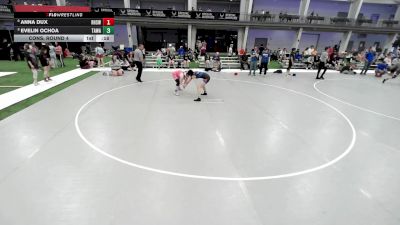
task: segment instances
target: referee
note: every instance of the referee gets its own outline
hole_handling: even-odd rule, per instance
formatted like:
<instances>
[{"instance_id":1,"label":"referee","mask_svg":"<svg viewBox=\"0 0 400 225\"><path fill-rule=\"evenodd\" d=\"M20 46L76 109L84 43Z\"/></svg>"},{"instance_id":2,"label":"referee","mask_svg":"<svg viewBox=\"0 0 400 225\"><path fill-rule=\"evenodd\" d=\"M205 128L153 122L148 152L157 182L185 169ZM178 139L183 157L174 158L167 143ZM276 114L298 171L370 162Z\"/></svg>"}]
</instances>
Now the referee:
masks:
<instances>
[{"instance_id":1,"label":"referee","mask_svg":"<svg viewBox=\"0 0 400 225\"><path fill-rule=\"evenodd\" d=\"M133 63L137 66L138 70L138 75L137 73L136 79L138 82L142 82L141 77L143 69L144 58L143 53L144 46L145 45L141 44L135 50L134 52L134 56Z\"/></svg>"}]
</instances>

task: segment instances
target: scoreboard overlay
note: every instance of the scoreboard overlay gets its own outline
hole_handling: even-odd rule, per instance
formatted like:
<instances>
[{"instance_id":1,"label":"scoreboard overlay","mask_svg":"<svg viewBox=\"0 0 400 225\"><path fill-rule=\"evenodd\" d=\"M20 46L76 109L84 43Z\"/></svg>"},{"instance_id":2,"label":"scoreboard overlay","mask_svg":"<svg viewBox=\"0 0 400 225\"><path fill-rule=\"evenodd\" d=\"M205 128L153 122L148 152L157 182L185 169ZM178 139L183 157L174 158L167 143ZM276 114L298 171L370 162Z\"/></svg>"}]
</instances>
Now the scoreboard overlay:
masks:
<instances>
[{"instance_id":1,"label":"scoreboard overlay","mask_svg":"<svg viewBox=\"0 0 400 225\"><path fill-rule=\"evenodd\" d=\"M114 13L102 12L16 12L14 16L14 41L17 42L94 42L114 42L114 26L115 22L114 17Z\"/></svg>"}]
</instances>

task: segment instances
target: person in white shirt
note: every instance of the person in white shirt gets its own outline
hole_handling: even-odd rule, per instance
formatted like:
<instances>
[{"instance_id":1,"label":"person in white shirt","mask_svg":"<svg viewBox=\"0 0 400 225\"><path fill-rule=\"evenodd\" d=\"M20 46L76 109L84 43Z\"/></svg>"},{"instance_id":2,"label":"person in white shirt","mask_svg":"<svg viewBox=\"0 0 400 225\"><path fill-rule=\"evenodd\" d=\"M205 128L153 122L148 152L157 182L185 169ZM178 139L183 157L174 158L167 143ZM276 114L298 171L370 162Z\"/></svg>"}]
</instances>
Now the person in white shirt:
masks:
<instances>
[{"instance_id":1,"label":"person in white shirt","mask_svg":"<svg viewBox=\"0 0 400 225\"><path fill-rule=\"evenodd\" d=\"M55 46L51 43L49 43L49 50L50 60L50 64L52 68L57 68L58 66L57 62L57 58L55 50Z\"/></svg>"},{"instance_id":2,"label":"person in white shirt","mask_svg":"<svg viewBox=\"0 0 400 225\"><path fill-rule=\"evenodd\" d=\"M102 48L101 44L97 44L99 45L95 48L95 53L98 63L99 67L104 67L104 52L105 54L103 47Z\"/></svg>"},{"instance_id":3,"label":"person in white shirt","mask_svg":"<svg viewBox=\"0 0 400 225\"><path fill-rule=\"evenodd\" d=\"M392 65L392 58L391 53L388 53L384 60L384 61L388 66L389 67L393 66Z\"/></svg>"},{"instance_id":4,"label":"person in white shirt","mask_svg":"<svg viewBox=\"0 0 400 225\"><path fill-rule=\"evenodd\" d=\"M228 55L231 56L233 55L233 44L230 44L228 51Z\"/></svg>"},{"instance_id":5,"label":"person in white shirt","mask_svg":"<svg viewBox=\"0 0 400 225\"><path fill-rule=\"evenodd\" d=\"M307 59L307 63L309 67L309 68L306 69L311 69L314 61L314 57L312 55L314 51L314 46L312 46L309 48L308 49L306 53L308 57Z\"/></svg>"}]
</instances>

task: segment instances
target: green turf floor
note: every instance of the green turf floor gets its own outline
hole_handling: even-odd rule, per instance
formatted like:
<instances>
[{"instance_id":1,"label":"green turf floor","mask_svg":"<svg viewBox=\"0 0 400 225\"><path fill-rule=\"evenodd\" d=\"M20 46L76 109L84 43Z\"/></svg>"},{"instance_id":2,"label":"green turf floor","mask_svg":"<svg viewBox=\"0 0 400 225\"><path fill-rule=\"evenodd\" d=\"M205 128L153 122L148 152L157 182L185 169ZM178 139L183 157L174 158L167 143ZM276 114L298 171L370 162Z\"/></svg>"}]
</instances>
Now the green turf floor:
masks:
<instances>
[{"instance_id":1,"label":"green turf floor","mask_svg":"<svg viewBox=\"0 0 400 225\"><path fill-rule=\"evenodd\" d=\"M277 61L272 61L270 62L268 67L270 68L268 69L281 69L282 68L281 64Z\"/></svg>"},{"instance_id":2,"label":"green turf floor","mask_svg":"<svg viewBox=\"0 0 400 225\"><path fill-rule=\"evenodd\" d=\"M33 80L31 71L28 67L26 61L5 61L1 60L0 63L0 72L17 72L17 74L10 75L8 76L0 77L0 86L24 86L32 84ZM65 64L66 66L62 68L56 68L51 70L50 73L51 76L55 76L60 74L77 68L78 60L69 58L65 58ZM0 88L0 95L7 92L13 90L17 88ZM43 79L43 71L39 71L39 81Z\"/></svg>"},{"instance_id":3,"label":"green turf floor","mask_svg":"<svg viewBox=\"0 0 400 225\"><path fill-rule=\"evenodd\" d=\"M17 74L10 75L8 76L0 77L0 86L25 86L31 84L33 81L32 77L32 73L29 69L25 61L0 61L0 72L17 72ZM88 73L68 81L27 99L6 108L0 111L0 120L1 120L43 99L78 82L98 72L88 72ZM78 60L70 58L65 58L65 67L52 69L50 72L50 76L54 76L76 69L78 64ZM1 94L17 89L15 88L0 88L0 94ZM43 80L43 71L39 71L39 80ZM105 61L109 61L106 57Z\"/></svg>"},{"instance_id":4,"label":"green turf floor","mask_svg":"<svg viewBox=\"0 0 400 225\"><path fill-rule=\"evenodd\" d=\"M85 74L65 82L52 88L45 91L15 104L8 107L2 110L0 110L0 120L2 120L7 117L32 105L39 101L60 91L93 75L97 73L98 72L89 72Z\"/></svg>"}]
</instances>

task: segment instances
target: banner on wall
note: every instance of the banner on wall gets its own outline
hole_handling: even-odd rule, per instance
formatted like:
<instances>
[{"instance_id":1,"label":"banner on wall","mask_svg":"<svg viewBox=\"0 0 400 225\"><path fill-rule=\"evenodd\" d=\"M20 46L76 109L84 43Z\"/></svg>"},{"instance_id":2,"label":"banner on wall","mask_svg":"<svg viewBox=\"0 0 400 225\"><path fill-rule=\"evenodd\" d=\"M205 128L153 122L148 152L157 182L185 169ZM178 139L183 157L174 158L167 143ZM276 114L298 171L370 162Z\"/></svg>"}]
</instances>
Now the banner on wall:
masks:
<instances>
[{"instance_id":1,"label":"banner on wall","mask_svg":"<svg viewBox=\"0 0 400 225\"><path fill-rule=\"evenodd\" d=\"M97 12L113 12L115 16L125 16L142 17L165 18L170 18L193 19L216 20L222 20L239 21L239 13L214 12L190 11L166 10L144 9L137 9L115 8L93 8L92 11Z\"/></svg>"}]
</instances>

